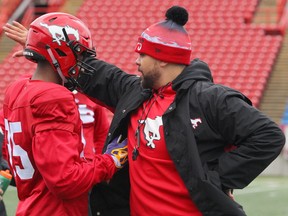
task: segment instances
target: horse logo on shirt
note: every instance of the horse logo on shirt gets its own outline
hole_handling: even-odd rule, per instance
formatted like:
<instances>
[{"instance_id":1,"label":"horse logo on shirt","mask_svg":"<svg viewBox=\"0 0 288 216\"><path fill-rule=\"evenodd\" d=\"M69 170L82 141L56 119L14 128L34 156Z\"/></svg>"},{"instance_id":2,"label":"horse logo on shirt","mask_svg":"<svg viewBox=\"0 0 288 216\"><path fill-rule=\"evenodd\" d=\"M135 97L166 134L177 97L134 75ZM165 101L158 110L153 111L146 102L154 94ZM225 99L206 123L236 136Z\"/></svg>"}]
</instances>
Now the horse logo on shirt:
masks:
<instances>
[{"instance_id":1,"label":"horse logo on shirt","mask_svg":"<svg viewBox=\"0 0 288 216\"><path fill-rule=\"evenodd\" d=\"M139 123L143 124L144 122L144 132L145 138L148 142L146 145L151 148L153 149L156 147L153 141L156 140L160 140L161 137L160 136L159 128L163 125L162 118L163 117L158 116L157 115L155 119L148 118L145 120L139 120Z\"/></svg>"},{"instance_id":2,"label":"horse logo on shirt","mask_svg":"<svg viewBox=\"0 0 288 216\"><path fill-rule=\"evenodd\" d=\"M61 41L66 41L66 39L63 32L63 27L68 35L74 35L75 38L78 42L80 38L78 30L73 28L68 25L64 26L49 25L45 23L40 23L40 25L46 28L47 28L51 35L53 39L53 42L57 42L60 47L61 45Z\"/></svg>"},{"instance_id":3,"label":"horse logo on shirt","mask_svg":"<svg viewBox=\"0 0 288 216\"><path fill-rule=\"evenodd\" d=\"M197 119L190 119L192 124L193 129L197 129L195 128L198 127L201 122L202 124L202 120L199 118L195 118Z\"/></svg>"}]
</instances>

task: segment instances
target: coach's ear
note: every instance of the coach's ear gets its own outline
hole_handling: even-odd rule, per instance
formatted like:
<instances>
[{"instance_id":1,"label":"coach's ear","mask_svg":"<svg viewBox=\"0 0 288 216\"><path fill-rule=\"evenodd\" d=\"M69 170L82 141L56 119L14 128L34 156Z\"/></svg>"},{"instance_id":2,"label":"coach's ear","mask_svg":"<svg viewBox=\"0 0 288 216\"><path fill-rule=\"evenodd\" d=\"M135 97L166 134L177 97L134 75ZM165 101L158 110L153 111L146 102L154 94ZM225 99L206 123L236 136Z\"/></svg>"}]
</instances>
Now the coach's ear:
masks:
<instances>
[{"instance_id":1,"label":"coach's ear","mask_svg":"<svg viewBox=\"0 0 288 216\"><path fill-rule=\"evenodd\" d=\"M161 67L165 67L168 63L168 62L163 61L159 60L159 64Z\"/></svg>"}]
</instances>

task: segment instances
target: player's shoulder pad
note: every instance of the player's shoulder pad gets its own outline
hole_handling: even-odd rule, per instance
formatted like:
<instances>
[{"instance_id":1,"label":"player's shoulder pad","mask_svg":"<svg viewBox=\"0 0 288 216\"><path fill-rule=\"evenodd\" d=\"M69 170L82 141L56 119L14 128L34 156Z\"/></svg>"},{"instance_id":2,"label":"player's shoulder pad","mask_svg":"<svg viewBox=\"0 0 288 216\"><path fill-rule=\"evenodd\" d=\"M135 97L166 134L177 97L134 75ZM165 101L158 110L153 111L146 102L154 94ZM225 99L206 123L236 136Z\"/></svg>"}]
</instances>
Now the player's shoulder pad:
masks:
<instances>
[{"instance_id":1,"label":"player's shoulder pad","mask_svg":"<svg viewBox=\"0 0 288 216\"><path fill-rule=\"evenodd\" d=\"M31 101L33 104L44 103L50 102L57 101L60 103L62 102L60 101L72 101L74 104L74 96L72 92L71 92L63 86L56 84L43 82L43 86L42 84L40 89L39 87L32 90L32 91L36 91L32 94L35 95Z\"/></svg>"}]
</instances>

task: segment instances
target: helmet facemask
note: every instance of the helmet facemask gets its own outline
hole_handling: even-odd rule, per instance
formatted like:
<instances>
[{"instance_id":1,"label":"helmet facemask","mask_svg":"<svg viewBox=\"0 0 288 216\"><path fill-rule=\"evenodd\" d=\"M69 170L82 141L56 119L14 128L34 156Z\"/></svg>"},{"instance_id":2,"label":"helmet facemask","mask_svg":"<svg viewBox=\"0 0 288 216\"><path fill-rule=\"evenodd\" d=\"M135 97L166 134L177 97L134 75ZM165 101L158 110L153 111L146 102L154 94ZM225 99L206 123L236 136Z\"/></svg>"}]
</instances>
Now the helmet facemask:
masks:
<instances>
[{"instance_id":1,"label":"helmet facemask","mask_svg":"<svg viewBox=\"0 0 288 216\"><path fill-rule=\"evenodd\" d=\"M96 53L95 48L91 49L74 40L69 40L69 36L67 34L65 29L63 27L63 32L65 36L67 44L70 48L74 55L76 59L76 64L69 69L68 72L69 77L66 77L66 82L64 82L65 87L72 91L73 90L81 87L77 80L80 73L90 75L92 75L93 71L93 68L84 62L83 60L88 57L96 57Z\"/></svg>"}]
</instances>

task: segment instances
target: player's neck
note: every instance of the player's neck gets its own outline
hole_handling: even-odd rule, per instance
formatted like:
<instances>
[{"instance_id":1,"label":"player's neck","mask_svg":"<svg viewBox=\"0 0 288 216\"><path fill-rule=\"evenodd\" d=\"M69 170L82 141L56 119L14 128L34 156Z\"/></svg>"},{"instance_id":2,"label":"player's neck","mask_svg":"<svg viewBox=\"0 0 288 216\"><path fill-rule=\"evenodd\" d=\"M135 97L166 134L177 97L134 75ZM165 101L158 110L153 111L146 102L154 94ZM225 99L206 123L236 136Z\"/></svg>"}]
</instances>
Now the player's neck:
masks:
<instances>
[{"instance_id":1,"label":"player's neck","mask_svg":"<svg viewBox=\"0 0 288 216\"><path fill-rule=\"evenodd\" d=\"M40 80L48 82L52 82L58 84L62 84L62 80L58 74L53 69L49 64L37 64L37 67L31 79L34 80Z\"/></svg>"}]
</instances>

